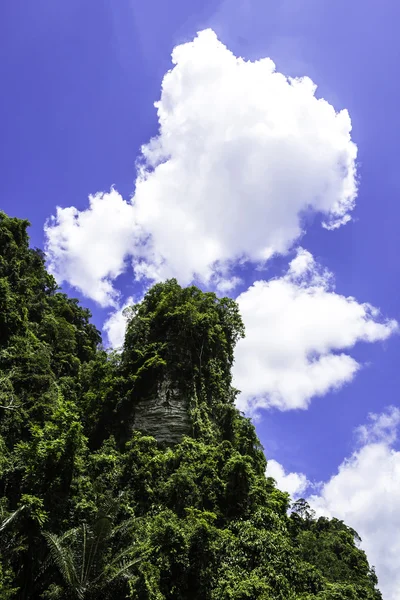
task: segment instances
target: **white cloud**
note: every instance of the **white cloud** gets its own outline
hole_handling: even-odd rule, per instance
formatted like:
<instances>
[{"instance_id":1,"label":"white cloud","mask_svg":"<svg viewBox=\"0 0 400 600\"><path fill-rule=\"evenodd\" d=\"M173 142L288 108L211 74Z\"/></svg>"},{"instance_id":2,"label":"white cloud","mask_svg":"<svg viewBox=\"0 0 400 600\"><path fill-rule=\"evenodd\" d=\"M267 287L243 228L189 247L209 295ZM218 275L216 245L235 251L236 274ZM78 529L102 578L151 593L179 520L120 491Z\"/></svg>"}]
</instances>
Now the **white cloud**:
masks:
<instances>
[{"instance_id":1,"label":"white cloud","mask_svg":"<svg viewBox=\"0 0 400 600\"><path fill-rule=\"evenodd\" d=\"M103 330L107 336L109 344L113 349L117 349L123 347L127 324L129 319L129 307L135 304L133 297L129 297L122 307L118 308L110 314L108 318L103 325Z\"/></svg>"},{"instance_id":2,"label":"white cloud","mask_svg":"<svg viewBox=\"0 0 400 600\"><path fill-rule=\"evenodd\" d=\"M400 596L400 571L399 567L400 545L400 451L394 449L397 429L400 423L400 408L391 407L387 412L380 415L370 415L370 423L358 429L361 445L352 455L341 464L336 475L322 485L319 493L307 499L318 515L338 518L357 531L362 539L362 547L366 552L370 564L375 566L384 600L398 600Z\"/></svg>"},{"instance_id":3,"label":"white cloud","mask_svg":"<svg viewBox=\"0 0 400 600\"><path fill-rule=\"evenodd\" d=\"M134 221L132 206L125 202L115 189L111 189L110 193L98 194L89 197L89 208L81 212L73 207L63 208L57 207L56 216L51 218L45 225L46 241L46 250L49 268L60 284L65 281L103 306L117 306L118 294L112 283L124 270L124 262L138 235L138 229Z\"/></svg>"},{"instance_id":4,"label":"white cloud","mask_svg":"<svg viewBox=\"0 0 400 600\"><path fill-rule=\"evenodd\" d=\"M397 438L397 430L400 424L400 410L395 407L390 407L386 413L377 414L373 413L369 414L369 423L361 426L356 429L360 444L365 444L379 443L383 440L389 445L394 443Z\"/></svg>"},{"instance_id":5,"label":"white cloud","mask_svg":"<svg viewBox=\"0 0 400 600\"><path fill-rule=\"evenodd\" d=\"M281 490L289 493L293 500L302 496L308 487L309 483L305 474L294 472L286 473L282 465L273 459L269 459L266 471L266 476L275 479L277 488Z\"/></svg>"},{"instance_id":6,"label":"white cloud","mask_svg":"<svg viewBox=\"0 0 400 600\"><path fill-rule=\"evenodd\" d=\"M103 305L115 303L116 293L111 282L123 271L126 258L131 256L136 278L145 277L157 280L175 276L184 286L194 279L226 291L237 283L232 277L231 268L236 260L264 261L275 253L285 253L302 234L301 214L311 211L324 215L326 227L336 227L348 220L356 198L355 164L357 149L350 136L351 122L347 111L336 112L328 102L315 97L316 87L309 78L289 79L275 71L275 64L268 58L252 62L235 57L217 38L213 30L204 30L192 42L175 47L172 56L173 68L164 76L160 101L156 103L159 122L159 134L143 147L133 202L126 202L115 192L91 196L89 209L81 212L71 207L57 209L57 215L46 226L47 250L51 267L58 280L66 281Z\"/></svg>"},{"instance_id":7,"label":"white cloud","mask_svg":"<svg viewBox=\"0 0 400 600\"><path fill-rule=\"evenodd\" d=\"M382 320L377 309L368 304L360 304L354 298L341 296L334 291L332 274L320 267L309 252L300 249L283 277L267 281L257 281L237 298L246 329L246 337L237 344L233 373L235 386L242 391L238 401L239 408L251 414L258 409L274 406L281 410L306 409L312 397L322 395L352 380L360 365L353 357L342 351L351 349L357 342L373 342L386 339L399 328L395 320Z\"/></svg>"},{"instance_id":8,"label":"white cloud","mask_svg":"<svg viewBox=\"0 0 400 600\"><path fill-rule=\"evenodd\" d=\"M135 198L139 221L152 237L144 255L163 278L176 275L185 285L196 275L207 283L211 278L216 264L246 256L255 261L263 261L275 252L284 253L302 233L300 218L302 211L312 209L326 214L328 227L334 227L348 220L356 195L355 172L356 145L350 139L351 123L347 110L337 113L329 103L314 96L316 87L309 78L291 80L276 72L274 63L268 58L251 63L235 57L217 38L213 30L204 30L192 42L176 47L172 53L173 69L163 77L161 100L156 104L160 126L159 135L141 149L146 163L138 177Z\"/></svg>"}]
</instances>

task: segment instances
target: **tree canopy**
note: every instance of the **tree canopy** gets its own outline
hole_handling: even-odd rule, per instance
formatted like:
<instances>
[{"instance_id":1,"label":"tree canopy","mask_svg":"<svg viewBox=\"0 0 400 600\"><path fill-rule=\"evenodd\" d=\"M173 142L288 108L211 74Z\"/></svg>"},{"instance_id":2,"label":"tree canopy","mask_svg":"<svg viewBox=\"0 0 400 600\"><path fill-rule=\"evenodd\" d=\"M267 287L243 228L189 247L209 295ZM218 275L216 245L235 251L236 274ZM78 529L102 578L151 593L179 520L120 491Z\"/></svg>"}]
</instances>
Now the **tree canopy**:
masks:
<instances>
[{"instance_id":1,"label":"tree canopy","mask_svg":"<svg viewBox=\"0 0 400 600\"><path fill-rule=\"evenodd\" d=\"M153 286L140 303L130 308L125 343L120 352L105 351L88 310L61 292L52 276L46 270L43 252L29 247L28 222L0 213L0 598L13 599L268 600L381 600L375 574L359 546L357 533L336 519L316 518L304 499L295 503L265 475L266 459L252 423L234 407L237 391L232 386L231 370L236 342L245 332L236 302L193 287L182 288L174 279Z\"/></svg>"}]
</instances>

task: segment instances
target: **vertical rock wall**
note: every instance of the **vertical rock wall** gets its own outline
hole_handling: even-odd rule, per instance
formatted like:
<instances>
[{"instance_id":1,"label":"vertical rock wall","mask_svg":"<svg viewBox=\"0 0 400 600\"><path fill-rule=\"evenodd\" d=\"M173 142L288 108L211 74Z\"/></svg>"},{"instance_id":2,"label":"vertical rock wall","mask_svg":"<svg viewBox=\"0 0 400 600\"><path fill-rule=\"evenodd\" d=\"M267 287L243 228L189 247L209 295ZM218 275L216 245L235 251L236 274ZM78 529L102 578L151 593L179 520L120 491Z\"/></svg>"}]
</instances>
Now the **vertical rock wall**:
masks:
<instances>
[{"instance_id":1,"label":"vertical rock wall","mask_svg":"<svg viewBox=\"0 0 400 600\"><path fill-rule=\"evenodd\" d=\"M190 435L191 431L191 425L188 412L189 408L189 402L188 398L184 398L181 392L172 386L171 381L165 380L158 387L155 393L137 404L135 408L135 413L134 428L154 436L158 442L163 442L169 444L174 444L179 442L184 435Z\"/></svg>"}]
</instances>

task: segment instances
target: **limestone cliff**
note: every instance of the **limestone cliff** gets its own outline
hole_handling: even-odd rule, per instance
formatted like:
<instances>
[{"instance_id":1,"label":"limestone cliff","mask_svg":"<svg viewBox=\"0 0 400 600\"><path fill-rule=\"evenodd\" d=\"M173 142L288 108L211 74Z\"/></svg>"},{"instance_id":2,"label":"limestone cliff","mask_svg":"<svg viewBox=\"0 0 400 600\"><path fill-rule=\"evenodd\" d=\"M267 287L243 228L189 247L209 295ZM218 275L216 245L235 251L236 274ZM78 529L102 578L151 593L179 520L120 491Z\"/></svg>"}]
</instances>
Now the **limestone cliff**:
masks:
<instances>
[{"instance_id":1,"label":"limestone cliff","mask_svg":"<svg viewBox=\"0 0 400 600\"><path fill-rule=\"evenodd\" d=\"M184 435L190 435L191 429L191 425L189 415L189 399L184 397L183 394L166 379L161 384L157 386L155 391L147 398L139 401L135 408L134 429L136 429L154 436L158 442L169 444L174 444L179 442Z\"/></svg>"}]
</instances>

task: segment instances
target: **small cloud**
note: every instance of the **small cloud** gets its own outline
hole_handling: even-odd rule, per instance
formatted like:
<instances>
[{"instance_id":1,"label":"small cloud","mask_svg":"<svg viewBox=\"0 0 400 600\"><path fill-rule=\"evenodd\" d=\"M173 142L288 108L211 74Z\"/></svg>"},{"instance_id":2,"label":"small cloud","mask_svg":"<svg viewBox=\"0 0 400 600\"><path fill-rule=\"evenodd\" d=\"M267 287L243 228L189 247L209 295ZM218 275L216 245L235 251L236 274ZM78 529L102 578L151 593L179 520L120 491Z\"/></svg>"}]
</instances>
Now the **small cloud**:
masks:
<instances>
[{"instance_id":1,"label":"small cloud","mask_svg":"<svg viewBox=\"0 0 400 600\"><path fill-rule=\"evenodd\" d=\"M83 295L92 299L102 306L118 306L119 293L114 286L114 280L125 270L125 260L133 247L139 234L135 221L132 206L124 200L116 190L112 189L109 193L99 193L89 197L89 206L86 210L80 211L73 207L63 208L57 207L56 216L51 217L45 225L46 243L45 247L49 269L59 283L66 282L80 291Z\"/></svg>"},{"instance_id":2,"label":"small cloud","mask_svg":"<svg viewBox=\"0 0 400 600\"><path fill-rule=\"evenodd\" d=\"M133 297L129 297L123 305L110 314L108 318L103 325L103 330L106 334L110 347L114 349L118 349L122 347L124 343L126 328L129 321L129 308L138 302L135 302Z\"/></svg>"},{"instance_id":3,"label":"small cloud","mask_svg":"<svg viewBox=\"0 0 400 600\"><path fill-rule=\"evenodd\" d=\"M391 405L385 413L380 414L370 413L368 423L357 428L356 431L359 441L361 445L383 442L387 444L393 444L397 438L397 431L400 424L400 409Z\"/></svg>"},{"instance_id":4,"label":"small cloud","mask_svg":"<svg viewBox=\"0 0 400 600\"><path fill-rule=\"evenodd\" d=\"M289 473L286 473L282 465L271 458L268 462L266 473L266 477L272 477L276 482L277 488L290 494L291 498L295 500L301 497L307 489L310 484L306 476L302 473L293 472Z\"/></svg>"},{"instance_id":5,"label":"small cloud","mask_svg":"<svg viewBox=\"0 0 400 600\"><path fill-rule=\"evenodd\" d=\"M246 291L240 294L237 299L246 329L246 337L238 342L233 370L234 384L241 392L237 405L251 415L263 408L275 407L281 410L306 409L313 397L325 395L351 381L361 366L348 352L358 342L375 342L385 340L399 329L396 321L382 319L378 310L367 303L358 303L355 298L338 295L334 290L333 274L319 266L309 252L300 248L284 276L267 281L257 281Z\"/></svg>"}]
</instances>

